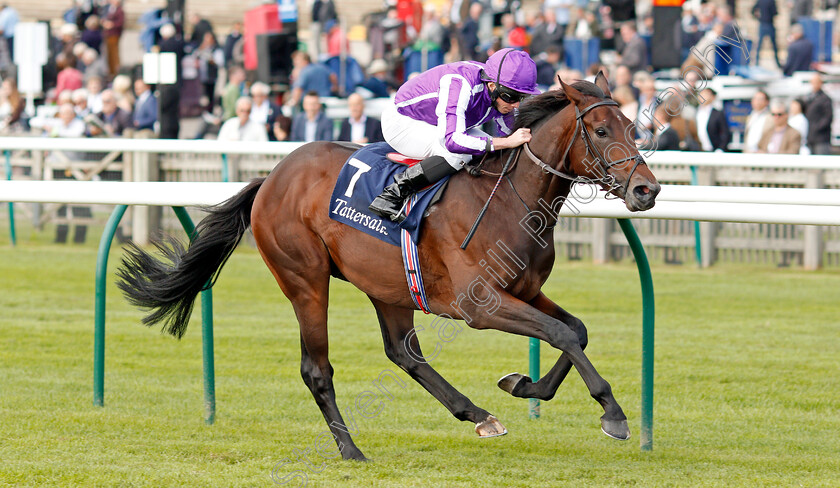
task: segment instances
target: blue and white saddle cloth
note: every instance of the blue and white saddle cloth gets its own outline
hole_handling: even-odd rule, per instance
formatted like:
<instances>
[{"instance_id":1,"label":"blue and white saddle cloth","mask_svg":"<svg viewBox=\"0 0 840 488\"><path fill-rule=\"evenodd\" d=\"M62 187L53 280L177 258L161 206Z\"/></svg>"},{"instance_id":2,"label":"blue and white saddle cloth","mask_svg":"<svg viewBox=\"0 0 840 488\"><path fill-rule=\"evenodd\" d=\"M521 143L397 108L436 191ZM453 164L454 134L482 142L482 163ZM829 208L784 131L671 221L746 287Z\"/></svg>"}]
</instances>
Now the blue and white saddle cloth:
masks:
<instances>
[{"instance_id":1,"label":"blue and white saddle cloth","mask_svg":"<svg viewBox=\"0 0 840 488\"><path fill-rule=\"evenodd\" d=\"M415 194L408 200L405 210L407 217L403 222L398 224L374 214L368 210L370 203L381 193L384 188L394 182L394 175L407 169L406 165L393 162L386 157L395 150L386 142L367 145L353 153L340 171L331 199L330 210L330 218L354 228L390 244L401 247L409 289L416 305L427 314L429 310L421 277L417 247L423 215L448 177Z\"/></svg>"},{"instance_id":2,"label":"blue and white saddle cloth","mask_svg":"<svg viewBox=\"0 0 840 488\"><path fill-rule=\"evenodd\" d=\"M381 193L384 188L394 182L393 175L407 169L406 165L393 162L387 158L387 154L395 152L393 148L385 142L366 145L354 153L341 169L331 198L330 211L330 218L359 230L395 246L401 246L400 230L406 230L415 244L418 242L421 222L424 213L432 201L438 189L444 184L448 177L417 193L412 197L413 203L405 221L399 224L377 216L368 210L370 203Z\"/></svg>"}]
</instances>

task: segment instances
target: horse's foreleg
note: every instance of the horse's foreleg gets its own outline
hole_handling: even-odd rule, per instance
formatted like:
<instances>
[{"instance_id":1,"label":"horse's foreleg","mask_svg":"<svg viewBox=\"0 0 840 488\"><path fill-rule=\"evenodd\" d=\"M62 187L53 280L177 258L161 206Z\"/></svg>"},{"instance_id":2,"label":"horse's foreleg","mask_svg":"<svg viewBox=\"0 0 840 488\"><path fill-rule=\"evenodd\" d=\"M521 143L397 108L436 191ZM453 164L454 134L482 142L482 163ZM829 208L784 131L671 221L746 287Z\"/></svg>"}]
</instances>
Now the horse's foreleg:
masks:
<instances>
[{"instance_id":1,"label":"horse's foreleg","mask_svg":"<svg viewBox=\"0 0 840 488\"><path fill-rule=\"evenodd\" d=\"M602 429L608 436L623 440L629 438L630 434L625 415L613 395L609 383L602 378L584 353L580 343L580 338L570 325L539 310L535 307L521 301L502 290L493 289L484 291L488 295L485 299L481 297L465 298L459 301L461 316L465 318L471 327L478 329L493 329L539 339L562 351L580 374L593 398L601 404L605 412L601 418Z\"/></svg>"},{"instance_id":2,"label":"horse's foreleg","mask_svg":"<svg viewBox=\"0 0 840 488\"><path fill-rule=\"evenodd\" d=\"M535 398L543 400L551 400L571 369L572 363L567 354L563 352L558 360L548 373L536 382L532 382L532 378L518 373L512 373L499 380L498 386L505 391L516 397L525 398ZM529 304L546 314L568 325L578 336L581 349L585 351L588 341L587 331L583 322L569 313L549 299L541 292Z\"/></svg>"},{"instance_id":3,"label":"horse's foreleg","mask_svg":"<svg viewBox=\"0 0 840 488\"><path fill-rule=\"evenodd\" d=\"M504 434L508 432L497 419L485 410L478 407L451 385L431 367L424 357L414 330L413 315L414 311L385 304L371 297L379 319L386 354L388 358L407 373L447 408L456 419L476 423L476 433L482 437L490 437Z\"/></svg>"}]
</instances>

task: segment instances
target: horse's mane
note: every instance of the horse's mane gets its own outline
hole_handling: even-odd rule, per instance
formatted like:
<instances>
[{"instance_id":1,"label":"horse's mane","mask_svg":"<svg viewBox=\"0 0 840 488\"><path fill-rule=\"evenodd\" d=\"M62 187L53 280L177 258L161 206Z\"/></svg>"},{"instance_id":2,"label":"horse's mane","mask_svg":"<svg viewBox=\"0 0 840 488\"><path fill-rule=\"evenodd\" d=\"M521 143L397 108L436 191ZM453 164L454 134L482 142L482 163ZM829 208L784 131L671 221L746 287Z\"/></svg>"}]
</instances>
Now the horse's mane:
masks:
<instances>
[{"instance_id":1,"label":"horse's mane","mask_svg":"<svg viewBox=\"0 0 840 488\"><path fill-rule=\"evenodd\" d=\"M524 127L529 128L533 128L543 122L549 117L555 114L571 103L562 89L548 91L530 98L520 104L518 116L515 123L514 130ZM606 96L602 89L588 81L580 80L570 85L583 94L595 97L599 99L605 99Z\"/></svg>"}]
</instances>

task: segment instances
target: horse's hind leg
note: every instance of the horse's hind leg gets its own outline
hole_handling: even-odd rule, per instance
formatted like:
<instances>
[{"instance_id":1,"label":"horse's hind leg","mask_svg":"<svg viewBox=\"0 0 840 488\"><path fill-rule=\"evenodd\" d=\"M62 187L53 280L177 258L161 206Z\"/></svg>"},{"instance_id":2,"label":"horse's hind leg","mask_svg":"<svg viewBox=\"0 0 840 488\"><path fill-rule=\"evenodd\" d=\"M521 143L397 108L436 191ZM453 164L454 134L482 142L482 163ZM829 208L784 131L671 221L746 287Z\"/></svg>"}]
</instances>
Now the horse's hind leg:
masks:
<instances>
[{"instance_id":1,"label":"horse's hind leg","mask_svg":"<svg viewBox=\"0 0 840 488\"><path fill-rule=\"evenodd\" d=\"M405 371L448 409L459 420L476 423L475 431L481 437L491 437L505 434L508 432L499 421L485 410L478 407L457 390L426 362L421 350L418 339L414 333L413 310L391 306L370 297L378 316L382 333L385 350L387 357Z\"/></svg>"},{"instance_id":2,"label":"horse's hind leg","mask_svg":"<svg viewBox=\"0 0 840 488\"><path fill-rule=\"evenodd\" d=\"M332 380L333 374L333 369L328 359L326 326L322 334L318 331L306 333L301 332L301 376L315 399L335 439L343 459L367 460L363 454L354 443L348 431L351 430L345 423L336 404L335 393ZM301 320L301 329L305 323Z\"/></svg>"},{"instance_id":3,"label":"horse's hind leg","mask_svg":"<svg viewBox=\"0 0 840 488\"><path fill-rule=\"evenodd\" d=\"M571 370L572 364L567 353L562 353L559 359L547 374L534 383L530 377L517 373L508 374L499 380L498 386L513 396L523 398L537 398L543 400L551 400L555 395L557 390ZM529 303L542 312L563 322L577 333L581 349L585 349L588 343L587 331L583 322L569 313L549 299L542 292Z\"/></svg>"},{"instance_id":4,"label":"horse's hind leg","mask_svg":"<svg viewBox=\"0 0 840 488\"><path fill-rule=\"evenodd\" d=\"M273 239L265 238L256 228L255 236L258 240L260 252L284 293L293 305L300 326L301 346L301 373L303 380L311 392L324 417L344 459L366 460L364 456L354 443L349 433L352 429L344 421L337 406L333 384L333 370L328 357L327 309L329 293L329 257L322 241L316 237L303 242L307 235L304 229L297 232L295 247L280 248Z\"/></svg>"}]
</instances>

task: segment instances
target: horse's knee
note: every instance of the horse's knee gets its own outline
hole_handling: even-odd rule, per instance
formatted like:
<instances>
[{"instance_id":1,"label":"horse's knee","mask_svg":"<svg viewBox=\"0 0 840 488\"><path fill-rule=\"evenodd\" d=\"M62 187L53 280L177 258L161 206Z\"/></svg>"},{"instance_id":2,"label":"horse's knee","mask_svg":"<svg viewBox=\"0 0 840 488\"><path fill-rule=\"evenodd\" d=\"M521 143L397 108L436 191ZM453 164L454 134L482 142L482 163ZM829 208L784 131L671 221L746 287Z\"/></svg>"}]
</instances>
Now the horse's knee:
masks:
<instances>
[{"instance_id":1,"label":"horse's knee","mask_svg":"<svg viewBox=\"0 0 840 488\"><path fill-rule=\"evenodd\" d=\"M588 344L588 334L587 329L583 322L579 319L575 317L570 325L573 330L577 333L578 339L581 349L585 349Z\"/></svg>"},{"instance_id":2,"label":"horse's knee","mask_svg":"<svg viewBox=\"0 0 840 488\"><path fill-rule=\"evenodd\" d=\"M565 326L564 326L551 329L548 334L549 338L548 342L554 347L562 351L566 351L580 347L580 338L576 332Z\"/></svg>"}]
</instances>

